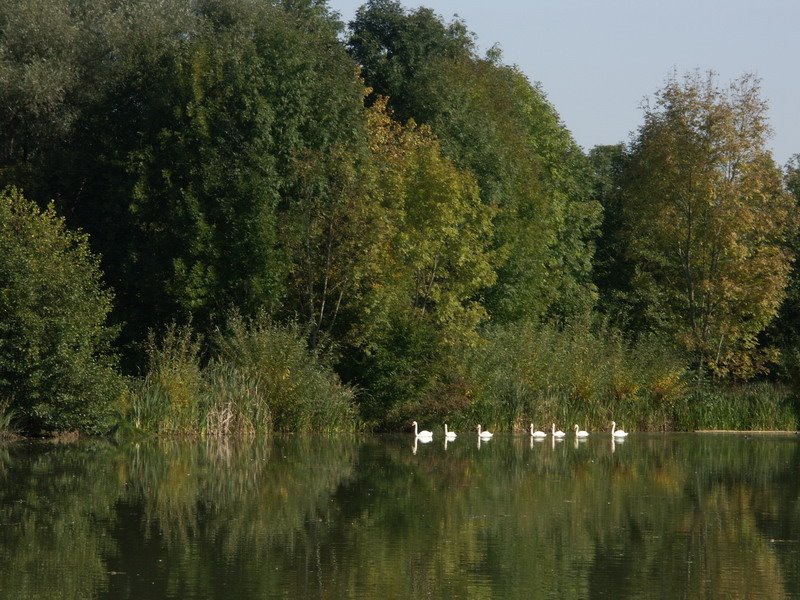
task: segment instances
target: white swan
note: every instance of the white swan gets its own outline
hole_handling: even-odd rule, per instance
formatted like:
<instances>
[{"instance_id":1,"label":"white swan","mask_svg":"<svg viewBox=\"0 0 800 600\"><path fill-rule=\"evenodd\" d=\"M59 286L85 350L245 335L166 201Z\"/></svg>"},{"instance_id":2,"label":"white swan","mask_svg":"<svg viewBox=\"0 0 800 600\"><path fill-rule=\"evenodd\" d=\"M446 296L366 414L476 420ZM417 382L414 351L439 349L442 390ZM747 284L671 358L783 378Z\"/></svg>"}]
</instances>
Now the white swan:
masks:
<instances>
[{"instance_id":1,"label":"white swan","mask_svg":"<svg viewBox=\"0 0 800 600\"><path fill-rule=\"evenodd\" d=\"M611 433L612 437L622 438L627 436L628 434L629 433L621 429L620 430L616 430L616 424L613 420L612 423L612 428Z\"/></svg>"},{"instance_id":2,"label":"white swan","mask_svg":"<svg viewBox=\"0 0 800 600\"><path fill-rule=\"evenodd\" d=\"M532 422L530 425L530 434L533 438L542 439L546 437L548 435L544 432L539 430L534 431L534 427Z\"/></svg>"},{"instance_id":3,"label":"white swan","mask_svg":"<svg viewBox=\"0 0 800 600\"><path fill-rule=\"evenodd\" d=\"M428 441L432 440L433 432L426 430L418 431L418 425L416 421L413 421L414 430L415 438L421 441Z\"/></svg>"},{"instance_id":4,"label":"white swan","mask_svg":"<svg viewBox=\"0 0 800 600\"><path fill-rule=\"evenodd\" d=\"M564 438L566 434L563 431L559 430L557 431L555 428L555 424L553 423L551 427L551 432L553 437L556 438Z\"/></svg>"},{"instance_id":5,"label":"white swan","mask_svg":"<svg viewBox=\"0 0 800 600\"><path fill-rule=\"evenodd\" d=\"M451 441L455 440L457 436L456 432L450 431L449 432L448 427L446 423L445 423L444 427L446 440Z\"/></svg>"},{"instance_id":6,"label":"white swan","mask_svg":"<svg viewBox=\"0 0 800 600\"><path fill-rule=\"evenodd\" d=\"M486 440L491 439L493 435L494 434L488 431L482 431L480 423L477 427L478 437L481 439Z\"/></svg>"},{"instance_id":7,"label":"white swan","mask_svg":"<svg viewBox=\"0 0 800 600\"><path fill-rule=\"evenodd\" d=\"M589 436L588 432L584 430L580 430L579 426L577 424L574 426L575 432L575 436L578 438L585 438Z\"/></svg>"}]
</instances>

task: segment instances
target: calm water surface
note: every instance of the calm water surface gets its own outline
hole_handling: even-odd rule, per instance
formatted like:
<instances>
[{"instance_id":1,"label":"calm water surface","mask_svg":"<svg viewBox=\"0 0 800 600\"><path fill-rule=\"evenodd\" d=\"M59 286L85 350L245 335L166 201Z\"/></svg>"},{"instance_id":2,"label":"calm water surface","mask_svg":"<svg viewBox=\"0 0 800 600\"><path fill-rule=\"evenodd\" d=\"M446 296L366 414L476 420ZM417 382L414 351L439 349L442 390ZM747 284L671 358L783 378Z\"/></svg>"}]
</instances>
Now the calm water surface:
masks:
<instances>
[{"instance_id":1,"label":"calm water surface","mask_svg":"<svg viewBox=\"0 0 800 600\"><path fill-rule=\"evenodd\" d=\"M633 434L623 443L612 444L608 434L594 434L585 442L531 442L527 436L500 435L478 447L475 434L462 434L445 448L442 437L415 449L409 436L344 439L290 438L257 443L160 442L118 446L97 442L76 445L22 444L0 446L0 598L36 599L365 598L766 598L800 598L800 440L793 436L657 435Z\"/></svg>"}]
</instances>

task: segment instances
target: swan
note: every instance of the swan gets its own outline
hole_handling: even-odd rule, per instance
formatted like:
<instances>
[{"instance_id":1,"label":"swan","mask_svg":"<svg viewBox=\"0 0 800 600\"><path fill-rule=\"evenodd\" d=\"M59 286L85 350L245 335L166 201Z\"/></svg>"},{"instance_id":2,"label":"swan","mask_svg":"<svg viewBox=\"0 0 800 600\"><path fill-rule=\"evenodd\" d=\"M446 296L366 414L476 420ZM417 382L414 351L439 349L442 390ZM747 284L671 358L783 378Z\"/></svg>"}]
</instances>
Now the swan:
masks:
<instances>
[{"instance_id":1,"label":"swan","mask_svg":"<svg viewBox=\"0 0 800 600\"><path fill-rule=\"evenodd\" d=\"M537 438L541 439L546 437L546 433L540 430L534 431L534 427L532 422L530 425L530 434L533 438Z\"/></svg>"},{"instance_id":2,"label":"swan","mask_svg":"<svg viewBox=\"0 0 800 600\"><path fill-rule=\"evenodd\" d=\"M488 431L482 431L480 423L477 427L478 437L481 439L487 440L491 438L494 434Z\"/></svg>"},{"instance_id":3,"label":"swan","mask_svg":"<svg viewBox=\"0 0 800 600\"><path fill-rule=\"evenodd\" d=\"M625 437L629 434L628 433L621 429L620 430L616 430L616 424L613 420L612 423L612 429L611 431L612 437L616 437L621 438Z\"/></svg>"},{"instance_id":4,"label":"swan","mask_svg":"<svg viewBox=\"0 0 800 600\"><path fill-rule=\"evenodd\" d=\"M414 431L416 439L420 439L420 441L431 440L433 435L431 431L426 430L418 431L418 425L416 421L413 421Z\"/></svg>"},{"instance_id":5,"label":"swan","mask_svg":"<svg viewBox=\"0 0 800 600\"><path fill-rule=\"evenodd\" d=\"M574 426L575 432L575 436L578 438L585 438L589 436L588 432L584 430L580 430L579 426L577 424Z\"/></svg>"},{"instance_id":6,"label":"swan","mask_svg":"<svg viewBox=\"0 0 800 600\"><path fill-rule=\"evenodd\" d=\"M553 437L556 438L561 438L565 437L566 434L562 431L560 430L556 431L554 422L551 427L551 432Z\"/></svg>"},{"instance_id":7,"label":"swan","mask_svg":"<svg viewBox=\"0 0 800 600\"><path fill-rule=\"evenodd\" d=\"M446 425L445 423L444 428L446 440L451 441L455 440L457 436L456 432L450 431L448 429L447 423Z\"/></svg>"}]
</instances>

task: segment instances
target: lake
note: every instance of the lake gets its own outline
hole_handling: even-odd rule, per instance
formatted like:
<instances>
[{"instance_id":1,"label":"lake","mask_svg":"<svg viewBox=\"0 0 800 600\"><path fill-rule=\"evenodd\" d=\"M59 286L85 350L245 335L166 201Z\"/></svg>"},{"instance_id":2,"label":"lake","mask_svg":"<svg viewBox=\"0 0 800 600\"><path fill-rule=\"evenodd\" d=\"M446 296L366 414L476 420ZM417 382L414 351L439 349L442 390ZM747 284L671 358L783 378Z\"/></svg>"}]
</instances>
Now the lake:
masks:
<instances>
[{"instance_id":1,"label":"lake","mask_svg":"<svg viewBox=\"0 0 800 600\"><path fill-rule=\"evenodd\" d=\"M501 433L479 446L475 432L463 433L446 447L438 430L432 443L414 445L412 436L325 438L279 438L261 442L165 441L118 445L99 441L65 444L23 442L0 447L0 598L24 599L100 599L425 598L800 598L800 438L793 436L698 434L632 434L622 443L612 443L608 433L591 435L586 442L543 440Z\"/></svg>"}]
</instances>

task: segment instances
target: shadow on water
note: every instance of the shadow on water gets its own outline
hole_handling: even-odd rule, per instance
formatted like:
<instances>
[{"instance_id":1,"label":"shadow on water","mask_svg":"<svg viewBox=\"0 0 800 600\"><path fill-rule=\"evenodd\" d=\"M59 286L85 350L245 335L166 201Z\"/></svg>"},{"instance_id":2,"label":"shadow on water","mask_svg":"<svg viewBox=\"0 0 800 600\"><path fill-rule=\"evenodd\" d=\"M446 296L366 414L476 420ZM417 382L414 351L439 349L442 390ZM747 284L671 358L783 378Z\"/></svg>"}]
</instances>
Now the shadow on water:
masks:
<instances>
[{"instance_id":1,"label":"shadow on water","mask_svg":"<svg viewBox=\"0 0 800 600\"><path fill-rule=\"evenodd\" d=\"M27 443L0 447L0 596L16 598L410 598L416 596L523 598L796 598L800 565L800 443L793 437L764 437L638 434L619 444L598 433L584 442L501 436L479 445L473 432L445 445L443 436L416 447L408 436L335 439L290 437L247 443L161 442L117 446L99 442L59 446Z\"/></svg>"}]
</instances>

